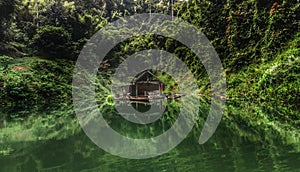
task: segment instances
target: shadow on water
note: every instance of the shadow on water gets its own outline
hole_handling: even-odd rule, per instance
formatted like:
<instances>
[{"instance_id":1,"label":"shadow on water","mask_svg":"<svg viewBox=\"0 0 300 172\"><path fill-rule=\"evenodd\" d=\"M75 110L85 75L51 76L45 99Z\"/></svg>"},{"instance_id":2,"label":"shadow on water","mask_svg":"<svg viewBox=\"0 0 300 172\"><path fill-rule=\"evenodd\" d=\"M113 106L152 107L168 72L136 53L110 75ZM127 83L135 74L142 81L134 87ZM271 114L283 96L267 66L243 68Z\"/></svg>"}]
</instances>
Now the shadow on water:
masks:
<instances>
[{"instance_id":1,"label":"shadow on water","mask_svg":"<svg viewBox=\"0 0 300 172\"><path fill-rule=\"evenodd\" d=\"M139 112L145 112L149 111L151 107L150 103L146 103L140 102L142 103L137 102L133 102L132 104L131 102L132 107Z\"/></svg>"},{"instance_id":2,"label":"shadow on water","mask_svg":"<svg viewBox=\"0 0 300 172\"><path fill-rule=\"evenodd\" d=\"M143 160L133 160L117 157L109 154L97 147L82 131L72 136L62 139L54 139L39 141L34 141L0 142L0 171L297 171L300 167L299 163L300 157L300 144L294 143L287 143L282 137L278 137L277 133L271 130L264 133L247 132L247 127L243 130L237 129L236 124L226 121L221 123L213 137L206 143L202 145L197 144L201 131L202 125L206 118L209 107L209 104L202 101L198 122L186 139L174 149L167 153L157 157ZM161 118L153 123L145 125L135 124L124 119L124 117L118 114L115 107L106 107L102 111L106 112L104 116L112 128L121 134L136 138L143 138L152 137L160 134L172 126L180 110L176 101L166 102L166 108ZM141 112L145 112L149 110L149 104L134 104L123 102L122 106L128 106L137 109ZM121 106L117 104L114 106Z\"/></svg>"}]
</instances>

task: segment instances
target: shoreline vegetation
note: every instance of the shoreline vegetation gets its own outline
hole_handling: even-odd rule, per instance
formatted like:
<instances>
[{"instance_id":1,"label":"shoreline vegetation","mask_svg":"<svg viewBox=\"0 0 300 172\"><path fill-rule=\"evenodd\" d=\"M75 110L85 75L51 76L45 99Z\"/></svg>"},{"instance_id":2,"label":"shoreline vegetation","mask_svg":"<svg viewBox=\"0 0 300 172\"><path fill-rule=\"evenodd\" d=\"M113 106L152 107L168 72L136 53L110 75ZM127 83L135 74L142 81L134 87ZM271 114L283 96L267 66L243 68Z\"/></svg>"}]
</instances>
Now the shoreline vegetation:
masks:
<instances>
[{"instance_id":1,"label":"shoreline vegetation","mask_svg":"<svg viewBox=\"0 0 300 172\"><path fill-rule=\"evenodd\" d=\"M143 3L136 7L111 1L116 4L111 4L107 1L100 1L106 4L105 9L102 4L93 4L89 1L52 1L48 4L41 0L39 6L40 11L38 18L34 0L22 1L14 0L9 4L11 9L6 11L7 14L0 17L1 28L0 39L0 97L1 101L0 120L0 143L19 141L30 141L52 139L62 139L81 131L72 107L72 75L76 59L85 42L98 30L108 23L124 16L147 11L148 4ZM214 46L220 57L226 73L227 86L226 107L222 122L236 130L248 136L252 133L277 133L289 143L299 142L300 106L300 52L299 11L299 3L295 1L274 1L266 2L246 1L240 2L230 1L213 3L207 0L203 1L190 0L184 3L178 1L174 5L175 15L193 24L204 32ZM168 51L181 58L188 66L197 79L199 97L209 104L210 98L210 88L208 76L201 63L196 61L196 57L184 46L174 40L152 35L144 35L121 43L109 53L104 61L100 64L99 81L96 85L99 90L98 101L103 103L101 107L114 105L107 99L110 95L107 87L115 68L129 55L147 48L154 48ZM153 5L154 11L168 14L168 5L162 2ZM171 87L166 89L170 93Z\"/></svg>"},{"instance_id":2,"label":"shoreline vegetation","mask_svg":"<svg viewBox=\"0 0 300 172\"><path fill-rule=\"evenodd\" d=\"M11 92L6 91L7 95L2 94L1 99L4 100L1 106L6 106L0 111L3 116L6 111L5 119L2 116L0 133L1 142L10 141L29 141L51 139L62 139L80 132L81 130L71 107L71 76L74 65L73 61L43 59L38 57L26 57L19 59L10 59L11 63L7 67L7 69L1 71L2 81L6 81L5 85L7 90L9 84L15 84L13 88L22 91L16 92L12 89ZM256 99L252 100L242 94L245 90L233 88L229 85L227 92L227 103L225 112L223 118L223 122L227 123L238 131L244 131L241 133L255 133L259 131L264 132L268 132L272 131L278 133L290 143L295 143L299 140L298 131L299 121L294 119L299 118L299 111L285 108L284 105L289 102L280 102L280 105L275 101L269 101L275 98L270 95L265 97L259 96L264 100ZM291 65L291 61L300 64L299 58L285 60L287 58L299 57L299 51L292 50L288 49L267 64L259 66L262 69L272 68L274 65L278 68L286 65ZM37 107L41 105L45 105L54 104L58 109L49 110L46 115L32 114L32 107L36 106L36 112L43 111L44 107ZM201 100L209 103L210 97L207 93L198 93ZM263 70L255 69L262 73L261 78L266 77L268 70ZM38 83L35 89L30 89L34 84L32 83ZM10 99L4 96L14 97L19 96L17 99ZM288 115L282 120L279 115ZM232 76L227 76L227 80L231 81ZM60 72L56 74L51 71L59 70ZM15 101L23 99L24 106L21 102ZM48 92L41 95L40 91ZM60 99L55 96L50 95L60 95ZM237 75L246 75L242 72ZM296 44L294 40L291 47ZM61 89L48 89L51 87ZM16 94L11 96L7 93ZM26 82L24 82L24 78L27 78ZM248 91L253 94L253 90ZM17 116L8 116L12 114ZM65 127L57 127L63 125ZM295 104L296 109L298 104ZM18 107L20 111L16 110ZM22 85L27 87L21 87Z\"/></svg>"}]
</instances>

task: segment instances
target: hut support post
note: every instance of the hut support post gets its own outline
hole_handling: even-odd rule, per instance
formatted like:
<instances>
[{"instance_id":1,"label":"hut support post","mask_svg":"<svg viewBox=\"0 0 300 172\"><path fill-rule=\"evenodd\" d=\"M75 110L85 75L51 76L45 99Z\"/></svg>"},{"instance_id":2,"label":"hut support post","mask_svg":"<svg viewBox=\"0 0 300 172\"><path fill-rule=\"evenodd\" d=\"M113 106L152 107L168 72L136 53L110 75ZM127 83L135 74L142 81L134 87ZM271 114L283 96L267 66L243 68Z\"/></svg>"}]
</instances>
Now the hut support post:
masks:
<instances>
[{"instance_id":1,"label":"hut support post","mask_svg":"<svg viewBox=\"0 0 300 172\"><path fill-rule=\"evenodd\" d=\"M138 97L138 84L136 82L136 97Z\"/></svg>"},{"instance_id":2,"label":"hut support post","mask_svg":"<svg viewBox=\"0 0 300 172\"><path fill-rule=\"evenodd\" d=\"M158 85L159 89L158 87L159 91L160 96L161 94L161 85L159 83Z\"/></svg>"}]
</instances>

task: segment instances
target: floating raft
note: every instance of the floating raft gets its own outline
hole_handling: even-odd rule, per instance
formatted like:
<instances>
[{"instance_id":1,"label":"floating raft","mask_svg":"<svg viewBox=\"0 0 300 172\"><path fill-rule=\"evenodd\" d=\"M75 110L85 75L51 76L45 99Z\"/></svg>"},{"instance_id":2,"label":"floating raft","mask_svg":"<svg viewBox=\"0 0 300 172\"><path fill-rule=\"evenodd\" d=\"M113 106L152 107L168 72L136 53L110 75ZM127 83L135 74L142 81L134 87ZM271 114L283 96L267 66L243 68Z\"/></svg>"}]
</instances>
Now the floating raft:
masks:
<instances>
[{"instance_id":1,"label":"floating raft","mask_svg":"<svg viewBox=\"0 0 300 172\"><path fill-rule=\"evenodd\" d=\"M140 96L136 97L130 96L129 99L131 101L149 101L150 100L148 96Z\"/></svg>"},{"instance_id":2,"label":"floating raft","mask_svg":"<svg viewBox=\"0 0 300 172\"><path fill-rule=\"evenodd\" d=\"M152 96L154 97L150 96L132 96L124 97L114 98L114 100L121 100L119 101L124 100L134 101L143 102L149 102L150 100L154 100L169 99L176 99L186 96L183 94L174 94L176 95L164 96Z\"/></svg>"}]
</instances>

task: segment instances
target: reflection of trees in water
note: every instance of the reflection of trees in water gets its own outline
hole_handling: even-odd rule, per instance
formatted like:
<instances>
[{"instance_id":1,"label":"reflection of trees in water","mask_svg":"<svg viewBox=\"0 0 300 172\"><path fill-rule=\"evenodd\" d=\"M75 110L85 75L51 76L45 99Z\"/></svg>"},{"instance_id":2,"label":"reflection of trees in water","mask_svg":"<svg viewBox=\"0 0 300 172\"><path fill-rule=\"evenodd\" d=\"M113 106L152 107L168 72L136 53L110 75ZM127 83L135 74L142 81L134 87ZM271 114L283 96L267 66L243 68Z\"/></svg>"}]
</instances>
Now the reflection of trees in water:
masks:
<instances>
[{"instance_id":1,"label":"reflection of trees in water","mask_svg":"<svg viewBox=\"0 0 300 172\"><path fill-rule=\"evenodd\" d=\"M140 171L151 171L155 169L188 169L191 171L196 171L200 168L204 170L218 171L251 170L251 171L260 170L272 171L276 169L280 171L289 171L297 167L297 158L287 160L286 157L300 154L295 151L295 147L284 146L278 138L259 139L257 134L248 134L242 131L237 131L234 127L229 125L225 126L223 123L212 138L205 145L198 145L198 139L201 128L195 128L189 136L175 149L166 154L155 158L143 160L132 160L116 157L106 153L95 145L83 132L63 140L53 140L34 142L23 142L4 144L14 150L10 155L1 156L0 160L1 162L0 171L77 171L81 170L102 171L109 171L112 167L117 170ZM131 128L133 133L137 134L141 134L142 130L137 130L129 125L120 125L120 129ZM1 144L1 150L5 145ZM275 135L270 133L270 137ZM169 106L173 107L176 103ZM293 154L289 154L292 150Z\"/></svg>"},{"instance_id":2,"label":"reflection of trees in water","mask_svg":"<svg viewBox=\"0 0 300 172\"><path fill-rule=\"evenodd\" d=\"M200 105L198 121L189 136L175 149L164 155L151 159L137 161L120 158L110 155L99 148L82 132L65 139L29 142L0 143L0 153L4 150L11 150L5 156L1 153L0 158L1 165L0 171L52 171L56 170L67 171L75 171L87 169L103 171L108 171L113 167L120 170L128 169L128 171L145 170L145 166L155 169L167 168L168 169L179 169L183 168L195 171L200 168L214 171L225 170L239 170L244 169L274 171L275 167L280 171L288 171L293 168L297 168L297 158L286 160L286 157L298 155L300 151L299 144L292 142L288 142L282 136L282 134L272 131L266 131L263 136L258 128L250 131L226 120L222 122L213 137L205 145L199 145L198 142L202 127L207 115L209 104L202 102ZM167 107L165 113L157 122L147 125L139 125L133 124L125 120L115 111L114 106L104 103L99 106L109 124L119 133L135 138L149 138L160 134L170 128L176 119L180 109L180 100L165 102ZM70 108L63 108L46 114L66 115L72 115ZM53 129L46 132L40 131L40 136L42 137L57 131L48 122L43 129ZM61 123L62 128L69 127L67 119ZM241 115L241 110L231 110L230 114L225 114L233 116L235 111ZM35 114L42 110L42 108L37 108ZM58 132L57 135L63 135L68 133ZM56 123L63 119L58 117ZM287 153L294 152L294 155ZM185 110L189 109L188 105ZM173 163L175 159L177 163Z\"/></svg>"}]
</instances>

